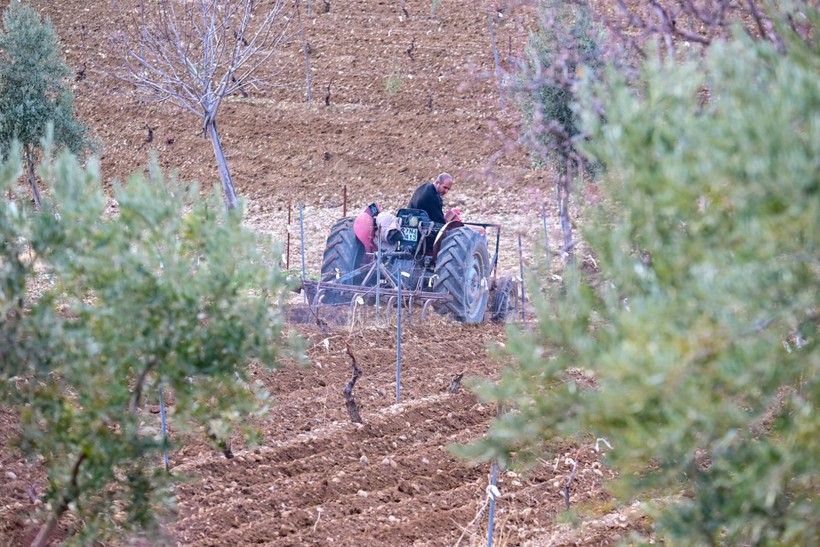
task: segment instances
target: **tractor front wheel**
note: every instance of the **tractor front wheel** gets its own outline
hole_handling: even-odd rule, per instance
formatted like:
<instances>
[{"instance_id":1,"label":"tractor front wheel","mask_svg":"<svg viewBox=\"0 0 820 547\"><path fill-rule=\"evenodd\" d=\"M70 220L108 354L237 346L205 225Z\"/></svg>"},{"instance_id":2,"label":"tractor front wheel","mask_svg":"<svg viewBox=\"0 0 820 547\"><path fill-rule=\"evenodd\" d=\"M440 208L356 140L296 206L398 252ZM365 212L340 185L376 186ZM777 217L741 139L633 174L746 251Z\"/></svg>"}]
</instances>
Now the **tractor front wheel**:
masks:
<instances>
[{"instance_id":1,"label":"tractor front wheel","mask_svg":"<svg viewBox=\"0 0 820 547\"><path fill-rule=\"evenodd\" d=\"M474 323L483 321L489 298L488 276L489 272L489 255L485 239L476 231L468 227L458 227L450 230L444 238L436 259L434 291L448 293L453 298L438 307L438 311L448 315L461 322Z\"/></svg>"}]
</instances>

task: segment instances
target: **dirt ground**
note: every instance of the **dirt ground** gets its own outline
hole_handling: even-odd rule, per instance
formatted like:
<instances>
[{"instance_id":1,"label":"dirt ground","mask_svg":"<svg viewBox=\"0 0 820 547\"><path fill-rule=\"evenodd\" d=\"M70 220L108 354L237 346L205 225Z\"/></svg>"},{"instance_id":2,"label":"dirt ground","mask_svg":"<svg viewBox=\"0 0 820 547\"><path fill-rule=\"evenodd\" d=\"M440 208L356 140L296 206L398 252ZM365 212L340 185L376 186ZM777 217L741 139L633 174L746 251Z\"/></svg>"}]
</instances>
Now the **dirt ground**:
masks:
<instances>
[{"instance_id":1,"label":"dirt ground","mask_svg":"<svg viewBox=\"0 0 820 547\"><path fill-rule=\"evenodd\" d=\"M313 2L311 14L302 13L311 53L312 105L307 102L303 49L296 35L267 66L278 87L250 91L250 97L230 97L219 113L219 126L238 193L247 202L247 226L269 233L283 245L283 259L291 269L299 269L303 247L308 271L317 271L329 226L346 211L353 214L374 200L391 210L402 206L417 185L446 169L457 180L446 205L459 207L468 219L502 223L500 271L519 272L518 235L528 273L542 259L544 238L554 243L560 237L557 219L550 213L543 233L540 205L556 210L548 175L531 170L525 154L518 148L501 153L515 138L516 113L507 103L502 110L495 81L488 15L492 18L501 64L508 68L522 49L532 17L525 11L489 10L485 2L444 1L433 15L429 0ZM396 324L358 315L322 330L316 325L294 324L290 327L307 340L309 367L286 363L280 371L256 371L276 400L263 424L264 443L256 449L235 445L236 458L228 460L202 439L195 439L170 456L172 473L193 478L178 485L178 513L167 527L167 543L183 545L478 545L486 542L490 464L472 464L454 457L447 447L479 438L488 428L496 409L479 402L467 387L452 395L447 389L455 375L495 379L505 363L490 355L507 341L504 325L459 325L437 316L405 324L402 337L401 403L396 403ZM100 0L33 0L32 5L51 19L74 71L78 115L99 139L102 170L106 185L143 170L152 150L163 167L209 188L218 181L212 150L195 118L169 106L138 103L129 87L111 74L118 64L109 44L112 16L110 3ZM590 439L559 447L554 458L527 472L499 471L494 538L499 545L607 545L644 524L638 508L617 506L603 486L611 474ZM0 545L24 545L37 532L25 516L37 507L45 478L42 468L4 447L0 453ZM352 424L346 412L342 392L352 373L347 344L364 372L354 389L364 424ZM574 526L562 518L564 489L576 460L578 464L570 499L581 520ZM1 409L0 438L6 448L17 427L13 410ZM299 234L300 202L305 234L304 245Z\"/></svg>"},{"instance_id":2,"label":"dirt ground","mask_svg":"<svg viewBox=\"0 0 820 547\"><path fill-rule=\"evenodd\" d=\"M378 325L347 325L324 329L311 325L292 326L306 339L309 367L288 364L276 371L255 370L255 379L262 381L275 399L268 417L261 425L265 437L261 445L250 448L234 441L235 459L227 459L204 438L191 439L170 456L170 470L181 479L176 489L179 507L167 530L167 544L211 546L259 544L282 545L479 545L487 541L487 489L492 469L489 463L473 464L453 456L448 447L478 438L487 429L496 409L481 402L464 386L455 395L448 390L452 379L463 372L465 385L475 378L494 378L505 363L489 355L504 346L504 325L460 325L436 316L421 322L416 311L414 323L403 323L400 402L396 404L396 315ZM499 470L496 483L501 495L495 502L494 539L499 545L610 545L625 532L643 527L643 517L636 507L617 507L603 486L614 474L600 463L603 455L590 439L574 444L561 444L553 457L528 471ZM35 532L24 514L36 508L44 474L38 466L25 463L19 455L4 450L0 458L4 475L0 529L8 545L26 545ZM353 376L348 346L363 373L353 390L364 424L352 424L341 392ZM577 528L564 518L564 490L576 460L578 465L570 490L571 507L582 517ZM2 434L5 442L15 427L12 412L2 413ZM158 421L157 404L147 408L146 420Z\"/></svg>"}]
</instances>

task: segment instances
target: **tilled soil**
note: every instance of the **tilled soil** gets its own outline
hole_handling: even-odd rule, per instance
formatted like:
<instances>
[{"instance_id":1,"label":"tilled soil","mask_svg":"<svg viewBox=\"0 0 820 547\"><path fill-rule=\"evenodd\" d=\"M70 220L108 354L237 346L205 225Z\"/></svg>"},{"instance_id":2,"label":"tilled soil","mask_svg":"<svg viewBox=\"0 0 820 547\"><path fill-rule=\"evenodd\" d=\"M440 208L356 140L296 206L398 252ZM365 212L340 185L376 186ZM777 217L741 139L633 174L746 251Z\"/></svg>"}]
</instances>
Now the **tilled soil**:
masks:
<instances>
[{"instance_id":1,"label":"tilled soil","mask_svg":"<svg viewBox=\"0 0 820 547\"><path fill-rule=\"evenodd\" d=\"M504 328L497 325L468 326L433 317L422 324L403 327L400 402L396 403L396 331L393 325L360 329L339 328L329 332L303 325L299 330L309 342L310 369L289 366L280 371L257 373L276 400L265 427L265 441L262 447L238 450L231 461L209 446L190 446L172 459L172 470L192 474L201 480L178 488L180 512L172 533L186 545L219 545L244 543L373 545L470 544L486 540L487 508L477 517L485 503L492 465L469 463L454 456L448 447L479 438L495 414L495 407L482 403L466 388L450 394L451 379L464 372L466 380L495 377L502 365L487 354L503 345ZM609 499L601 483L613 474L600 465L601 454L590 444L558 446L556 458L528 471L502 470L496 481L502 496L496 500L496 537L517 545L552 528L557 515L564 511L564 488L572 470L571 458L579 464L571 489L572 506L594 506ZM351 423L342 392L353 374L348 346L363 373L353 389L364 424Z\"/></svg>"},{"instance_id":2,"label":"tilled soil","mask_svg":"<svg viewBox=\"0 0 820 547\"><path fill-rule=\"evenodd\" d=\"M236 438L233 459L228 459L202 435L184 440L180 449L170 455L170 470L177 478L178 511L167 528L165 541L186 545L320 545L474 545L486 541L491 463L471 463L454 456L449 447L481 438L497 409L479 401L469 388L450 393L451 380L463 373L465 384L496 377L504 363L490 354L502 350L506 336L502 325L461 325L436 316L420 322L416 310L413 324L404 322L402 336L400 402L396 404L397 332L394 319L380 326L320 328L312 325L292 326L305 338L310 367L289 363L277 370L254 369L254 379L263 382L274 398L269 415L258 425L264 433L261 445L247 448ZM495 500L494 538L510 545L541 544L550 536L552 544L571 545L609 544L626 530L641 526L640 513L622 511L601 519L615 504L604 488L604 479L613 477L591 439L555 445L553 457L528 470L501 469L496 479L500 497ZM36 531L23 515L36 508L43 478L42 470L5 451L2 462L7 481L1 489L6 502L0 515L0 523L10 545L24 544ZM342 391L353 376L349 347L363 373L352 390L364 423L351 422ZM565 488L577 460L577 469L570 486L570 504L588 523L578 530L562 522ZM15 429L7 411L2 426L5 439ZM150 407L145 420L158 422L157 408Z\"/></svg>"}]
</instances>

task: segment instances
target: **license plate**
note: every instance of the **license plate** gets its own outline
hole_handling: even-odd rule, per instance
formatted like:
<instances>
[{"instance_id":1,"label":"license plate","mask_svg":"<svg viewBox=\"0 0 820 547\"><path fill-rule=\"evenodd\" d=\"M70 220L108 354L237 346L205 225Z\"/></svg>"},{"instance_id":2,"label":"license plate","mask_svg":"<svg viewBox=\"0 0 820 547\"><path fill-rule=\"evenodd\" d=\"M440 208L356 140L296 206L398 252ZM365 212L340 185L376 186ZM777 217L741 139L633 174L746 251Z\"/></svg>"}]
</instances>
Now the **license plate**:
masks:
<instances>
[{"instance_id":1,"label":"license plate","mask_svg":"<svg viewBox=\"0 0 820 547\"><path fill-rule=\"evenodd\" d=\"M415 242L418 240L418 230L415 228L406 227L402 227L402 238L405 240Z\"/></svg>"}]
</instances>

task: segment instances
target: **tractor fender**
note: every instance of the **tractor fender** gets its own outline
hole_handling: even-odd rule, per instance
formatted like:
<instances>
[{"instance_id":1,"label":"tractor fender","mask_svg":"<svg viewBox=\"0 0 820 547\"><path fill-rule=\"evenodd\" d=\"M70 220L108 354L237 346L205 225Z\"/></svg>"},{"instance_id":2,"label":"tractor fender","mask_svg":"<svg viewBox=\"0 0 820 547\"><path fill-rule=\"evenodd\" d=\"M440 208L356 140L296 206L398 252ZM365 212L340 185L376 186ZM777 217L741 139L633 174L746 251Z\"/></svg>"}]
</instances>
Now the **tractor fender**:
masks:
<instances>
[{"instance_id":1,"label":"tractor fender","mask_svg":"<svg viewBox=\"0 0 820 547\"><path fill-rule=\"evenodd\" d=\"M432 252L433 261L435 261L441 246L441 244L445 237L448 231L456 228L463 227L464 223L459 220L453 220L446 223L439 231L435 239Z\"/></svg>"},{"instance_id":2,"label":"tractor fender","mask_svg":"<svg viewBox=\"0 0 820 547\"><path fill-rule=\"evenodd\" d=\"M356 237L362 244L366 252L377 252L376 244L374 240L376 228L376 224L375 219L381 210L378 204L372 204L366 208L358 215L353 223L353 230Z\"/></svg>"}]
</instances>

